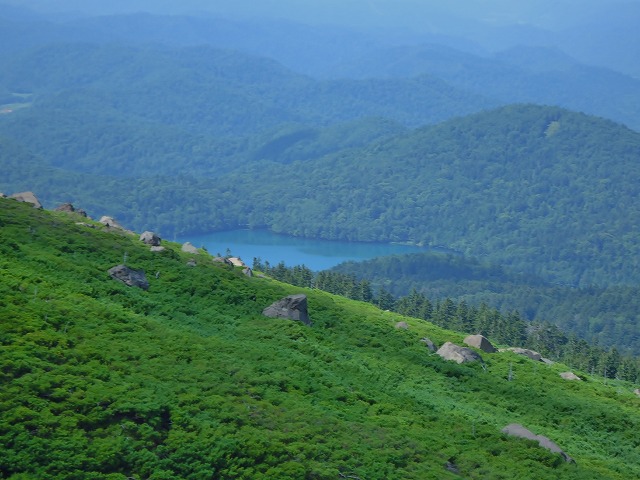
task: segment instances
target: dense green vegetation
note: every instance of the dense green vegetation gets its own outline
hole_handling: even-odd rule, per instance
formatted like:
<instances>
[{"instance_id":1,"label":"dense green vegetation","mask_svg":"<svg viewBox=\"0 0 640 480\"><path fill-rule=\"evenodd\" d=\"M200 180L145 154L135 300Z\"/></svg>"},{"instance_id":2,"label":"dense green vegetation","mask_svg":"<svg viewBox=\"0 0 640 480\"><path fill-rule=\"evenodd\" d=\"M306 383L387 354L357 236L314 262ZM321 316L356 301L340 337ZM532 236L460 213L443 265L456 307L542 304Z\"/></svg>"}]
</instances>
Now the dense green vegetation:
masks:
<instances>
[{"instance_id":1,"label":"dense green vegetation","mask_svg":"<svg viewBox=\"0 0 640 480\"><path fill-rule=\"evenodd\" d=\"M638 243L633 229L638 216L635 199L640 172L636 161L640 148L640 135L617 124L556 108L533 106L512 106L427 127L363 149L329 156L314 161L262 168L263 177L252 186L249 224L256 218L276 231L305 236L372 241L410 241L427 245L444 245L469 255L485 258L523 273L536 274L550 281L578 285L638 283ZM250 173L232 175L233 183L246 185L251 181Z\"/></svg>"},{"instance_id":2,"label":"dense green vegetation","mask_svg":"<svg viewBox=\"0 0 640 480\"><path fill-rule=\"evenodd\" d=\"M40 211L12 200L0 199L0 406L0 475L4 478L152 479L171 478L364 478L368 479L447 478L625 479L639 477L640 453L637 439L639 398L632 393L633 384L581 374L585 381L570 384L558 375L566 366L538 364L510 353L484 355L484 365L456 365L429 353L419 340L426 336L439 344L449 340L460 342L461 334L330 294L279 283L268 278L246 277L238 270L214 264L205 252L197 256L182 254L177 245L164 242L167 251L154 254L134 236L74 223L83 220L68 214ZM306 292L313 326L262 317L262 309L285 294ZM499 430L514 420L554 440L577 461L571 465L532 442L505 437ZM107 269L124 261L133 268L146 270L150 285L149 291L131 288L109 278ZM409 330L393 328L400 319L409 323Z\"/></svg>"},{"instance_id":3,"label":"dense green vegetation","mask_svg":"<svg viewBox=\"0 0 640 480\"><path fill-rule=\"evenodd\" d=\"M264 271L273 278L295 285L315 288L357 300L371 303L382 309L425 320L442 327L465 333L486 335L501 343L535 350L555 360L560 360L573 367L609 378L618 378L634 382L640 381L640 367L636 339L637 319L633 307L618 306L628 317L602 323L607 325L605 335L592 338L573 312L565 312L569 307L564 298L576 302L571 306L587 318L587 323L618 312L598 296L594 302L589 292L576 293L560 289L556 307L544 302L543 307L567 316L574 322L567 322L560 318L551 323L542 318L523 318L517 309L494 308L497 299L527 299L530 306L540 299L543 288L524 283L517 284L499 283L500 269L494 267L486 271L476 262L433 256L410 255L406 258L422 260L414 263L408 262L401 256L390 256L363 263L368 267L375 265L381 268L373 270L381 277L363 275L357 263L349 262L329 271L313 272L304 266L285 267L284 261L275 266L254 259L254 267ZM398 282L390 279L398 275L397 270L417 271L426 267L427 274L416 284L423 287L419 290L414 286L411 290L396 296L387 290L388 285L401 292L402 276ZM480 289L480 298L488 297L487 302L464 296L451 298L443 293L455 289L470 292ZM477 280L490 271L493 282ZM500 295L492 289L497 286L508 293ZM625 336L614 332L613 328L632 334ZM390 263L396 272L395 276L388 274ZM450 279L462 274L459 284ZM599 313L595 319L588 315L593 311ZM436 278L441 280L433 282L425 278ZM621 355L619 348L623 348L626 355ZM359 272L358 277L353 273L340 272Z\"/></svg>"},{"instance_id":4,"label":"dense green vegetation","mask_svg":"<svg viewBox=\"0 0 640 480\"><path fill-rule=\"evenodd\" d=\"M553 107L514 105L490 111L484 109L513 102L534 102L563 106L638 126L638 81L610 71L587 67L556 49L520 47L483 57L437 45L386 47L369 34L272 23L231 22L218 18L160 17L144 14L48 23L41 17L4 8L0 20L0 171L0 192L35 191L47 208L70 201L83 206L92 216L111 215L135 230L153 229L166 237L241 227L262 228L305 237L444 246L499 267L459 264L454 278L424 276L415 258L400 260L402 273L386 259L353 271L376 292L381 287L398 298L415 290L435 304L448 298L477 308L484 303L504 314L518 310L525 320L547 321L609 350L613 345L626 354L640 352L637 299L639 244L637 237L640 135L617 123ZM298 72L324 72L317 79Z\"/></svg>"},{"instance_id":5,"label":"dense green vegetation","mask_svg":"<svg viewBox=\"0 0 640 480\"><path fill-rule=\"evenodd\" d=\"M69 168L62 153L58 164L47 158L45 142L38 153L14 139L4 148L19 149L26 163L6 154L1 157L9 172L0 182L1 190L36 189L45 202L81 201L92 214L110 213L137 230L153 228L170 237L176 233L203 232L246 225L300 236L368 241L407 241L428 245L442 245L555 282L579 286L637 284L639 252L633 228L638 217L634 193L640 177L636 160L640 147L640 134L614 123L552 107L511 106L392 136L395 125L377 121L356 124L353 139L339 125L322 130L281 127L268 142L256 143L244 159L230 166L219 160L198 162L198 155L170 153L169 157L188 160L170 162L154 154L164 143L149 141L148 163L128 164L131 144L122 149L122 157L94 163L99 157L75 158L81 162L73 173L51 170L52 164ZM36 106L15 113L16 120L4 124L10 130L35 110ZM103 176L109 169L112 175L124 175L127 169L144 177L120 179ZM331 153L321 145L336 139L339 151ZM79 148L71 137L59 144L61 148ZM376 137L385 139L358 149L358 145ZM227 142L232 158L242 150ZM111 150L107 146L93 145L97 149ZM174 175L163 178L163 170Z\"/></svg>"},{"instance_id":6,"label":"dense green vegetation","mask_svg":"<svg viewBox=\"0 0 640 480\"><path fill-rule=\"evenodd\" d=\"M549 321L566 331L605 347L617 346L620 350L636 355L640 354L639 293L637 286L586 287L582 288L548 283L538 277L511 274L505 268L458 255L428 253L388 256L361 262L346 262L334 268L336 272L351 275L358 279L367 279L373 289L383 288L396 296L405 296L414 290L437 302L447 298L478 306L484 303L504 312L519 311L526 320L542 322Z\"/></svg>"}]
</instances>

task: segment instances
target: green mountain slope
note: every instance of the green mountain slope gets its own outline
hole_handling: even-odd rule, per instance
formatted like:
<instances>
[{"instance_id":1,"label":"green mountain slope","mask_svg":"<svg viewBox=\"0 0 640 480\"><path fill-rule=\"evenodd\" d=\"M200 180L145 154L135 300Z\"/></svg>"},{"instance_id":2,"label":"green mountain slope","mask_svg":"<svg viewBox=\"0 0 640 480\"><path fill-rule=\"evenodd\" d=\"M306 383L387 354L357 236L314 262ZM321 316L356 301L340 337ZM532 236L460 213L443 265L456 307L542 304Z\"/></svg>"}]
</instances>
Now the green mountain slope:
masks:
<instances>
[{"instance_id":1,"label":"green mountain slope","mask_svg":"<svg viewBox=\"0 0 640 480\"><path fill-rule=\"evenodd\" d=\"M638 355L640 351L639 291L637 286L586 287L582 288L548 283L537 277L511 274L507 269L460 255L449 255L433 253L420 253L376 258L361 262L345 262L331 270L370 281L374 288L384 288L396 297L409 295L413 291L417 291L433 301L449 299L477 306L484 303L503 312L518 311L528 320L540 322L549 321L565 331L604 347L616 346L620 350Z\"/></svg>"},{"instance_id":2,"label":"green mountain slope","mask_svg":"<svg viewBox=\"0 0 640 480\"><path fill-rule=\"evenodd\" d=\"M104 228L69 214L40 211L12 200L0 199L0 406L0 474L4 478L248 478L357 478L378 479L472 478L627 479L639 476L640 455L635 433L640 425L639 398L632 393L634 386L611 380L608 385L584 375L586 381L569 383L558 376L567 367L541 364L509 353L484 354L484 364L456 365L428 352L419 340L427 335L439 345L448 340L461 342L461 335L318 291L307 291L312 326L260 315L272 301L302 290L264 278L244 276L239 270L214 264L208 254L186 255L175 244L165 243L166 251L154 254L134 236ZM572 464L532 442L504 436L499 430L515 421L557 442L577 462ZM148 273L149 290L128 287L108 276L107 269L122 262ZM409 329L393 328L399 320L407 321Z\"/></svg>"}]
</instances>

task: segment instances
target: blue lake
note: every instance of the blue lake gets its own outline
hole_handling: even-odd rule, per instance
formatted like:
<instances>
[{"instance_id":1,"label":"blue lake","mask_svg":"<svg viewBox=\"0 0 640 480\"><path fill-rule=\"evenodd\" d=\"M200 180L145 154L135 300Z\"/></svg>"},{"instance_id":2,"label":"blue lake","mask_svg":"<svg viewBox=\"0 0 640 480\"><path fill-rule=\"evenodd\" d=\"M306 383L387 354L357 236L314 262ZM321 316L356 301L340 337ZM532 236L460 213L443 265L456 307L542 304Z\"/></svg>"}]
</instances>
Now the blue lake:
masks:
<instances>
[{"instance_id":1,"label":"blue lake","mask_svg":"<svg viewBox=\"0 0 640 480\"><path fill-rule=\"evenodd\" d=\"M210 254L214 255L218 254L225 255L228 248L232 255L241 258L247 265L251 266L254 257L259 257L263 262L268 260L271 265L275 265L282 261L288 266L300 265L304 264L309 268L316 271L330 268L342 262L350 260L359 261L381 256L428 251L422 247L392 244L334 241L298 238L274 233L266 230L253 230L243 229L223 232L186 236L176 240L180 242L190 241L195 247L205 247Z\"/></svg>"}]
</instances>

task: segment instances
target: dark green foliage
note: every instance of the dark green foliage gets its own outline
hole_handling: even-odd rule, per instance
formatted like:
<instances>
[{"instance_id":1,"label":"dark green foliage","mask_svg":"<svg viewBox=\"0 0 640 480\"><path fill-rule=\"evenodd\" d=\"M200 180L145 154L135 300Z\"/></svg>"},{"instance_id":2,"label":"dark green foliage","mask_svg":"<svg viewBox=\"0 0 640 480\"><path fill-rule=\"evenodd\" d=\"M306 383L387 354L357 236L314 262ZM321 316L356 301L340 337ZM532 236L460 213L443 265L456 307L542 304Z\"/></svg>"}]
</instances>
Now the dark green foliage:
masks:
<instances>
[{"instance_id":1,"label":"dark green foliage","mask_svg":"<svg viewBox=\"0 0 640 480\"><path fill-rule=\"evenodd\" d=\"M434 300L449 298L475 305L485 303L504 312L517 310L522 313L524 319L537 322L549 321L564 330L608 348L615 345L626 353L638 354L640 350L640 341L638 317L640 295L636 286L585 287L581 288L544 282L541 278L529 275L514 275L507 269L460 255L426 253L382 257L363 262L347 262L334 268L336 272L370 280L375 287L390 289L395 296L405 296L415 290Z\"/></svg>"},{"instance_id":2,"label":"dark green foliage","mask_svg":"<svg viewBox=\"0 0 640 480\"><path fill-rule=\"evenodd\" d=\"M456 478L444 465L454 464L465 478L629 479L640 475L635 433L640 425L632 386L612 379L605 384L584 374L591 381L570 385L557 376L562 366L548 367L507 353L485 357L485 367L452 364L427 353L418 340L426 335L440 345L446 340L461 341L458 334L361 303L306 288L313 326L262 317L261 310L279 297L302 290L264 278L247 278L238 270L213 263L209 255L187 256L176 245L164 242L169 252L155 255L134 236L75 224L75 216L36 210L25 204L0 198L0 385L0 475L5 478L194 478L307 478L330 479L352 476L369 479ZM578 461L571 466L531 443L505 437L498 431L515 420L553 439ZM146 270L151 285L148 291L128 287L108 277L105 270L121 262L126 251L128 265ZM410 330L395 330L394 325L400 318L410 323ZM504 380L511 364L513 381Z\"/></svg>"}]
</instances>

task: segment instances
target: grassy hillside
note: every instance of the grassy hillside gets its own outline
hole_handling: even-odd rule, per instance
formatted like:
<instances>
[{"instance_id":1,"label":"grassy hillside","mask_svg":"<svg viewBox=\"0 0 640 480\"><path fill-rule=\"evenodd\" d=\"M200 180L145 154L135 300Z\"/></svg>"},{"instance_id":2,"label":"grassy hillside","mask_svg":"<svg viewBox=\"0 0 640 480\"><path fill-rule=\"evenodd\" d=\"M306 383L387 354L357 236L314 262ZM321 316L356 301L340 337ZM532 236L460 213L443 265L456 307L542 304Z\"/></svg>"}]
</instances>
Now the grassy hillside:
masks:
<instances>
[{"instance_id":1,"label":"grassy hillside","mask_svg":"<svg viewBox=\"0 0 640 480\"><path fill-rule=\"evenodd\" d=\"M346 262L335 267L333 271L354 275L358 279L367 279L375 289L383 288L395 296L405 296L416 290L435 302L448 298L477 306L484 303L503 312L519 311L526 320L540 322L549 321L567 332L604 347L614 346L622 351L639 355L640 351L639 292L637 286L586 287L582 288L545 282L538 277L512 274L505 268L460 255L449 255L433 253L417 253L382 257L360 262Z\"/></svg>"},{"instance_id":2,"label":"grassy hillside","mask_svg":"<svg viewBox=\"0 0 640 480\"><path fill-rule=\"evenodd\" d=\"M485 364L456 365L428 352L419 340L426 336L439 344L449 340L460 342L462 335L318 291L303 290L264 278L244 276L240 271L214 264L205 252L197 256L181 253L177 245L165 242L166 252L154 254L134 236L75 223L84 220L64 213L40 211L12 200L0 199L0 406L0 475L4 478L83 478L136 479L191 478L441 479L448 478L625 479L639 477L640 453L635 433L640 425L639 398L632 393L634 386L616 381L603 382L582 374L585 381L570 383L558 377L568 367L542 364L508 353L484 354ZM261 310L284 295L306 292L313 326L262 317ZM554 440L577 462L571 465L532 442L506 437L499 430L515 421ZM144 269L151 285L147 291L129 287L110 278L106 270L125 261L131 268ZM393 328L400 319L408 322L408 330Z\"/></svg>"}]
</instances>

